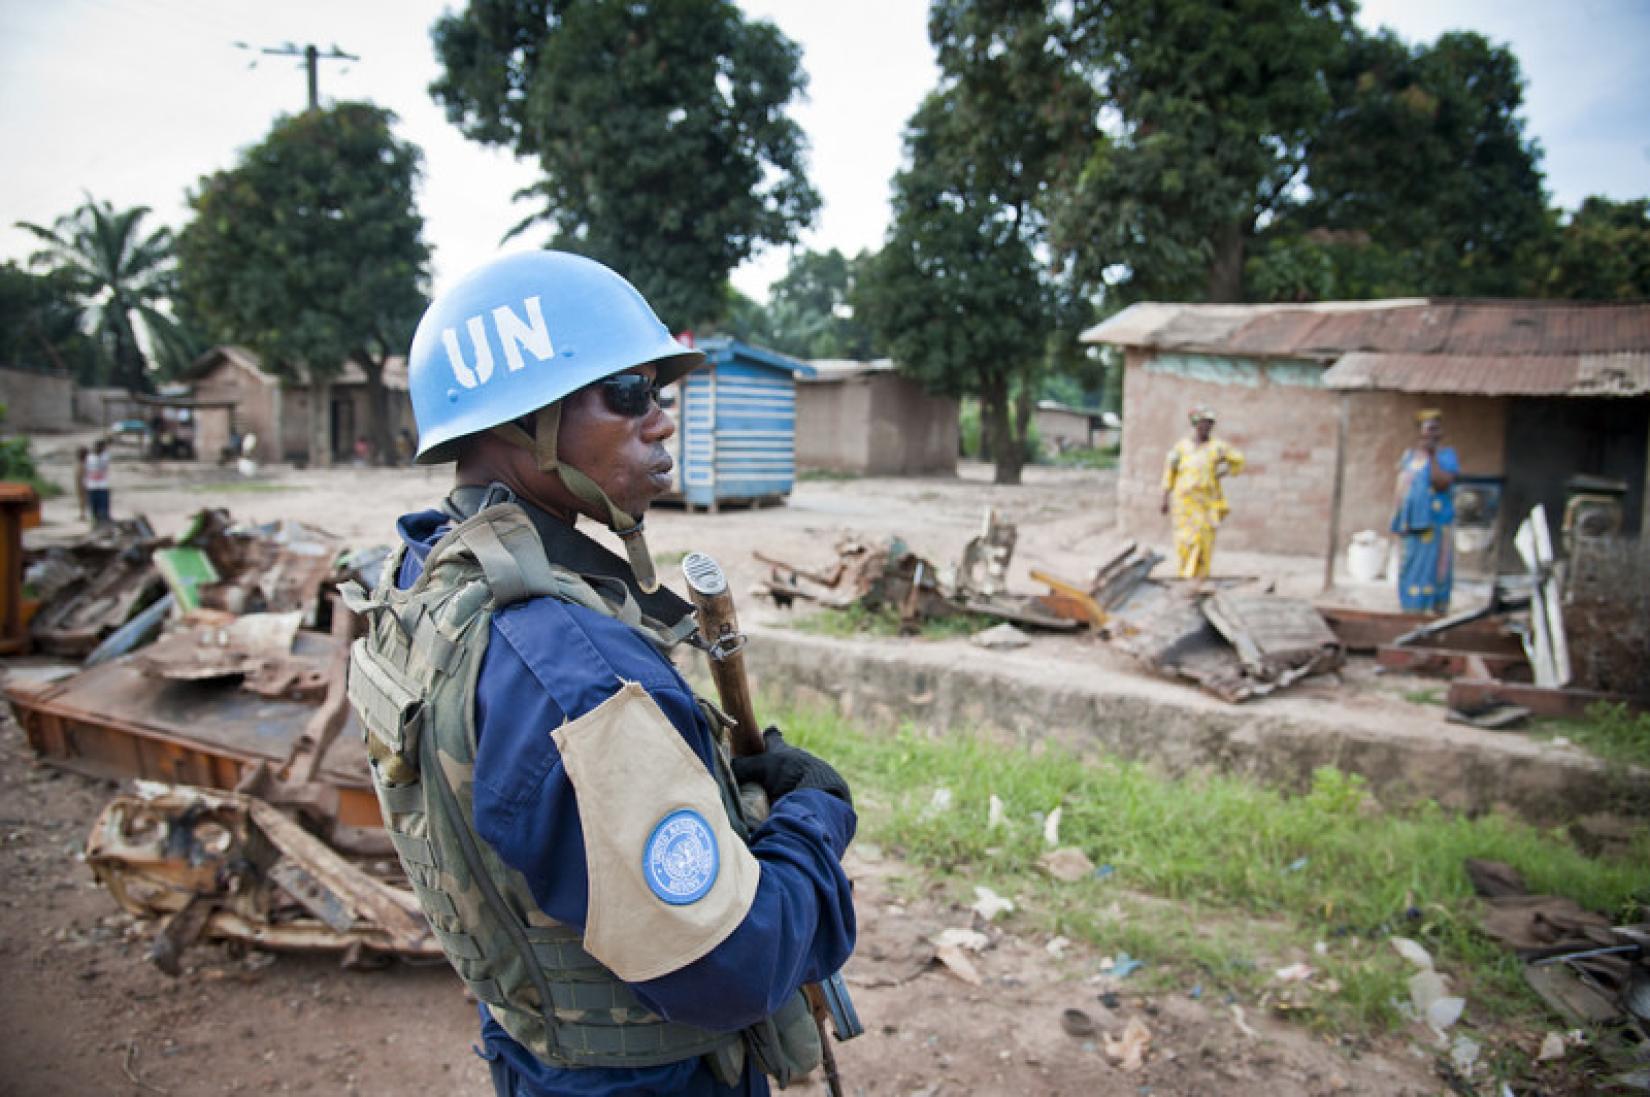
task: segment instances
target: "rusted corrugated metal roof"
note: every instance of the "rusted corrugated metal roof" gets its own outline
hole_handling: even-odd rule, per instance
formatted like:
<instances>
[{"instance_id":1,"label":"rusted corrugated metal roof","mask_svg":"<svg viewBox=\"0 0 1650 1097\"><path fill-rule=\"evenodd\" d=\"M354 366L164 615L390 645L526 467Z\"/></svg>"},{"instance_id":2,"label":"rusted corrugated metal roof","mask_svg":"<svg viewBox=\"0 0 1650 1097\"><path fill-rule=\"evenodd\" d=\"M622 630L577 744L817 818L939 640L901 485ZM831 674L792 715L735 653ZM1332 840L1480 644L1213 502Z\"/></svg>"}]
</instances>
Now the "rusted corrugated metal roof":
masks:
<instances>
[{"instance_id":1,"label":"rusted corrugated metal roof","mask_svg":"<svg viewBox=\"0 0 1650 1097\"><path fill-rule=\"evenodd\" d=\"M1582 304L1527 300L1485 301L1434 299L1398 299L1362 302L1324 302L1307 305L1222 305L1142 303L1129 308L1085 333L1083 341L1256 357L1291 357L1330 361L1352 352L1486 356L1546 355L1650 352L1650 303Z\"/></svg>"},{"instance_id":2,"label":"rusted corrugated metal roof","mask_svg":"<svg viewBox=\"0 0 1650 1097\"><path fill-rule=\"evenodd\" d=\"M1650 394L1650 353L1583 355L1487 355L1391 354L1356 352L1345 355L1322 376L1325 387L1341 390L1378 390L1437 394L1520 395L1588 395L1631 396Z\"/></svg>"},{"instance_id":3,"label":"rusted corrugated metal roof","mask_svg":"<svg viewBox=\"0 0 1650 1097\"><path fill-rule=\"evenodd\" d=\"M1085 342L1236 357L1304 360L1336 365L1324 378L1331 387L1443 393L1517 394L1636 395L1650 392L1650 303L1598 304L1520 300L1393 299L1384 301L1315 303L1307 305L1222 305L1145 303L1133 306L1084 333Z\"/></svg>"}]
</instances>

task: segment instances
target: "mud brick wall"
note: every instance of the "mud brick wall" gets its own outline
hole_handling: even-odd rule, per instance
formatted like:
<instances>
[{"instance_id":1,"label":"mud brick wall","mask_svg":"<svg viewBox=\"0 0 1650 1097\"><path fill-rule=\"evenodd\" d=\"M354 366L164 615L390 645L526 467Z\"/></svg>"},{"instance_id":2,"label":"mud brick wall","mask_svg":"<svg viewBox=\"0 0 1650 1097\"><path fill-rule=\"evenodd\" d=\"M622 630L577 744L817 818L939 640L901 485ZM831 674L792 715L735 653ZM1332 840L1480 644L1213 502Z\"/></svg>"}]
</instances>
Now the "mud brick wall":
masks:
<instances>
[{"instance_id":1,"label":"mud brick wall","mask_svg":"<svg viewBox=\"0 0 1650 1097\"><path fill-rule=\"evenodd\" d=\"M74 382L68 374L6 368L0 368L0 402L6 406L4 426L8 432L17 433L33 431L66 431L74 428Z\"/></svg>"},{"instance_id":2,"label":"mud brick wall","mask_svg":"<svg viewBox=\"0 0 1650 1097\"><path fill-rule=\"evenodd\" d=\"M1323 364L1168 354L1132 349L1127 352L1124 379L1124 425L1118 492L1118 523L1125 535L1149 544L1171 544L1169 521L1159 513L1163 459L1175 440L1191 433L1186 414L1200 403L1214 407L1218 417L1215 435L1242 450L1248 463L1244 473L1225 482L1232 510L1218 538L1221 549L1321 556L1327 544L1340 395L1321 387ZM1386 530L1390 517L1397 460L1415 437L1415 411L1436 406L1445 412L1447 443L1456 447L1467 473L1499 475L1504 467L1505 401L1487 397L1434 397L1397 393L1354 393L1352 403L1342 510L1341 553L1355 530Z\"/></svg>"}]
</instances>

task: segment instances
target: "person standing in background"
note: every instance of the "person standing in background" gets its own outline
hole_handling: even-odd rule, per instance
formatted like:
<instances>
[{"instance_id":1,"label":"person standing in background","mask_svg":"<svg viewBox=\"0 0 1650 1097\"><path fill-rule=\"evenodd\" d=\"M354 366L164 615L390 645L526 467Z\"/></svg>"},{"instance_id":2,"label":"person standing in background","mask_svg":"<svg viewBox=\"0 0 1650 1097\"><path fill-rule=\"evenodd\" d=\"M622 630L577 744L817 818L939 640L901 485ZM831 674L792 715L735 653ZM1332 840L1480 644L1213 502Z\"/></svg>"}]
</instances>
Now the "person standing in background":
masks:
<instances>
[{"instance_id":1,"label":"person standing in background","mask_svg":"<svg viewBox=\"0 0 1650 1097\"><path fill-rule=\"evenodd\" d=\"M100 526L111 521L110 502L110 460L107 454L105 440L99 439L84 462L82 475L86 494L94 526Z\"/></svg>"},{"instance_id":2,"label":"person standing in background","mask_svg":"<svg viewBox=\"0 0 1650 1097\"><path fill-rule=\"evenodd\" d=\"M1198 406L1188 415L1195 435L1178 441L1166 456L1161 513L1171 514L1179 577L1190 579L1206 578L1210 574L1216 529L1229 511L1221 482L1224 477L1242 471L1245 461L1240 451L1211 437L1216 418L1211 408Z\"/></svg>"},{"instance_id":3,"label":"person standing in background","mask_svg":"<svg viewBox=\"0 0 1650 1097\"><path fill-rule=\"evenodd\" d=\"M77 447L75 462L74 481L80 519L85 520L88 516L88 490L86 482L86 465L90 450L86 447Z\"/></svg>"},{"instance_id":4,"label":"person standing in background","mask_svg":"<svg viewBox=\"0 0 1650 1097\"><path fill-rule=\"evenodd\" d=\"M1390 529L1403 540L1398 594L1404 612L1447 614L1453 585L1453 529L1454 511L1452 486L1461 469L1455 450L1442 446L1442 416L1439 410L1427 409L1417 413L1420 435L1417 445L1404 453L1399 463L1395 494L1395 510Z\"/></svg>"}]
</instances>

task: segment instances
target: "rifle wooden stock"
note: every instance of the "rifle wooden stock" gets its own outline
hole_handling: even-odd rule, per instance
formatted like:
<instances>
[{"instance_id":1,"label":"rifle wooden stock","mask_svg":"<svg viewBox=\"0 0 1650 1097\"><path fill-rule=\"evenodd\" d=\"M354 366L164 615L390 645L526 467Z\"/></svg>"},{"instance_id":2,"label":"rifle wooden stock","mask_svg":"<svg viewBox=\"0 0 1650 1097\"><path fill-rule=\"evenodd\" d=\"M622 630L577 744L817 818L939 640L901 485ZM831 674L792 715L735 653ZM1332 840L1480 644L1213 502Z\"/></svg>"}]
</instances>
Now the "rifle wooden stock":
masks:
<instances>
[{"instance_id":1,"label":"rifle wooden stock","mask_svg":"<svg viewBox=\"0 0 1650 1097\"><path fill-rule=\"evenodd\" d=\"M697 612L701 636L711 646L709 667L723 711L735 722L729 736L733 752L737 757L763 753L765 749L761 727L757 721L742 654L743 636L739 630L732 595L720 566L709 556L693 552L684 559L681 569Z\"/></svg>"},{"instance_id":2,"label":"rifle wooden stock","mask_svg":"<svg viewBox=\"0 0 1650 1097\"><path fill-rule=\"evenodd\" d=\"M743 757L766 752L761 728L756 719L742 652L744 638L739 629L732 596L723 571L713 558L701 553L691 553L682 562L683 576L698 615L701 637L710 645L709 666L723 711L735 722L729 733L733 754ZM836 1023L839 1039L859 1034L851 1029L846 1034L839 1012L832 1009L827 992L817 983L802 987L819 1032L823 1070L831 1097L844 1097L833 1048L824 1025L828 1019Z\"/></svg>"}]
</instances>

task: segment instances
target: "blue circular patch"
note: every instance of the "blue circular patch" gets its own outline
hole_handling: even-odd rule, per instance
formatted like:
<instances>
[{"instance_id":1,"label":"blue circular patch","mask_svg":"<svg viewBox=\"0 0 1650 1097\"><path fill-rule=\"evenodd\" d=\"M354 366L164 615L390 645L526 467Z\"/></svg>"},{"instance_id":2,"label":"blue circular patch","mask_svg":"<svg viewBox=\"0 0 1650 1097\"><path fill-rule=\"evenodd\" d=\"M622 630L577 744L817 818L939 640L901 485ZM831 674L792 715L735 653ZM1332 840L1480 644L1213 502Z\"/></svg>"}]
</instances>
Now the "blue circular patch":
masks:
<instances>
[{"instance_id":1,"label":"blue circular patch","mask_svg":"<svg viewBox=\"0 0 1650 1097\"><path fill-rule=\"evenodd\" d=\"M647 842L643 859L644 874L650 888L658 898L672 905L691 904L704 896L711 888L719 872L719 850L711 828L701 814L691 809L680 809L669 814L656 825Z\"/></svg>"}]
</instances>

